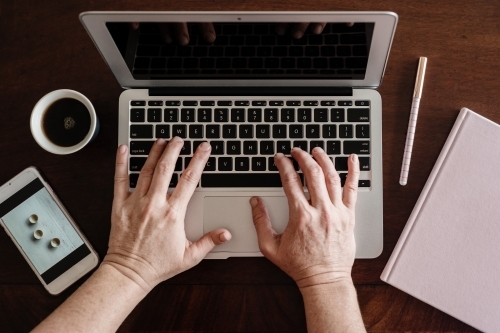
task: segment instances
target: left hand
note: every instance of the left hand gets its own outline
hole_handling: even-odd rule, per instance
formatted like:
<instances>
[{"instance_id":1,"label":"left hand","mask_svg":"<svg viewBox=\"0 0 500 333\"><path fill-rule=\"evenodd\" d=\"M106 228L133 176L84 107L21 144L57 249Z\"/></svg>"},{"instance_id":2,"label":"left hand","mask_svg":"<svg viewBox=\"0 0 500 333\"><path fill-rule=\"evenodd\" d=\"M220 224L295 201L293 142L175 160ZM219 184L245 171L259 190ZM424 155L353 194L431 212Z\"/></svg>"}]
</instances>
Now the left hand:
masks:
<instances>
[{"instance_id":1,"label":"left hand","mask_svg":"<svg viewBox=\"0 0 500 333\"><path fill-rule=\"evenodd\" d=\"M176 188L171 195L167 195L170 180L174 170L176 161L183 146L183 140L175 136L168 144L162 138L155 142L140 174L136 189L130 194L129 189L129 181L127 169L127 147L123 145L117 149L114 198L112 210L111 229L108 252L103 261L103 265L111 265L148 291L161 282L198 264L215 246L231 239L231 235L227 229L218 229L207 233L195 242L187 240L184 227L184 220L188 204L195 190L211 151L211 146L207 143L201 144L196 151L188 167L184 170Z\"/></svg>"}]
</instances>

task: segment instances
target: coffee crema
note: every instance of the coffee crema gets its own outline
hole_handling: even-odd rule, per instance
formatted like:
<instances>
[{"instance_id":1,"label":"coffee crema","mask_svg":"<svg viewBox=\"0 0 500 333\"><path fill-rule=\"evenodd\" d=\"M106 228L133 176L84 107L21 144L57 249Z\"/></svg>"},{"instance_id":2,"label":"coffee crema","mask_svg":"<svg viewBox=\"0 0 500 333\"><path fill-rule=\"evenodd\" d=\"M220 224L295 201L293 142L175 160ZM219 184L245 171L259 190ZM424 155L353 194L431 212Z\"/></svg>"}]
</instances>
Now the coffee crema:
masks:
<instances>
[{"instance_id":1,"label":"coffee crema","mask_svg":"<svg viewBox=\"0 0 500 333\"><path fill-rule=\"evenodd\" d=\"M91 118L87 107L81 102L72 98L63 98L52 103L46 110L42 118L42 128L47 138L56 145L63 147L69 147L77 144L84 140L90 130L91 122Z\"/></svg>"}]
</instances>

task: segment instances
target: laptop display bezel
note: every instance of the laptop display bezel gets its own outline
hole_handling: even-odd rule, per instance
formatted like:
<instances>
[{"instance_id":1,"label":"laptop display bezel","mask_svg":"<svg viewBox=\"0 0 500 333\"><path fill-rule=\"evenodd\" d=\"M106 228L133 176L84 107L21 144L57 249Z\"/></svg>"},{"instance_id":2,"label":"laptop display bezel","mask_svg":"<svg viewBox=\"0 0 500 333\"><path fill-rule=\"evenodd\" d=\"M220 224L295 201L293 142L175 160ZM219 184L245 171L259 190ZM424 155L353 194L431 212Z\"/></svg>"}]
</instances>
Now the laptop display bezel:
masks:
<instances>
[{"instance_id":1,"label":"laptop display bezel","mask_svg":"<svg viewBox=\"0 0 500 333\"><path fill-rule=\"evenodd\" d=\"M85 12L80 14L80 19L107 64L115 76L119 84L124 88L177 87L232 86L252 86L256 87L269 86L300 86L376 88L380 85L386 66L398 18L394 12ZM325 79L219 79L202 80L198 79L152 80L138 80L134 78L106 27L106 22L255 22L329 22L334 23L361 22L374 23L374 27L365 78L361 80Z\"/></svg>"}]
</instances>

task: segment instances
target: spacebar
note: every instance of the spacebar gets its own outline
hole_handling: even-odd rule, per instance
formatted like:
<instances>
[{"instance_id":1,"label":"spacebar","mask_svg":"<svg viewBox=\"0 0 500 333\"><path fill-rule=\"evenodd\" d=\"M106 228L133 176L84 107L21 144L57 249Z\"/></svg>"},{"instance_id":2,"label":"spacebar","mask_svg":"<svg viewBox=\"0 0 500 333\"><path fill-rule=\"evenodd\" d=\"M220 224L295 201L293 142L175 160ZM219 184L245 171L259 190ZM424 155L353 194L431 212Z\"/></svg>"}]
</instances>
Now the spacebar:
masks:
<instances>
[{"instance_id":1,"label":"spacebar","mask_svg":"<svg viewBox=\"0 0 500 333\"><path fill-rule=\"evenodd\" d=\"M203 173L201 179L201 186L207 188L232 187L230 188L239 187L282 187L282 185L279 173ZM300 174L301 180L302 178L302 174Z\"/></svg>"}]
</instances>

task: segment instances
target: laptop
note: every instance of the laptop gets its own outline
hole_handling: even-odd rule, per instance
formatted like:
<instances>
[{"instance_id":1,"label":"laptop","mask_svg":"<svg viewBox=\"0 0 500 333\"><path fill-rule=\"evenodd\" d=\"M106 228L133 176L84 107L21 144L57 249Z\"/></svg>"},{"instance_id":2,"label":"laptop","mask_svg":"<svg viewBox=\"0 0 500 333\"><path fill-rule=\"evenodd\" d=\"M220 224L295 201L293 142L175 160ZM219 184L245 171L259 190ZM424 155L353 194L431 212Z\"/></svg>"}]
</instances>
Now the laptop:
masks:
<instances>
[{"instance_id":1,"label":"laptop","mask_svg":"<svg viewBox=\"0 0 500 333\"><path fill-rule=\"evenodd\" d=\"M233 235L232 240L215 248L206 258L221 259L230 257L261 256L253 223L249 201L253 195L262 197L268 209L274 229L279 233L287 226L288 206L273 157L279 151L289 156L290 149L297 146L309 152L318 145L327 152L344 182L347 174L347 157L352 153L358 154L361 168L355 225L356 258L375 258L381 254L383 246L382 116L381 95L375 90L381 83L397 23L397 14L390 12L85 12L80 15L81 21L124 91L119 98L118 143L129 145L130 189L134 189L140 171L155 140L177 135L186 140L169 187L172 192L197 146L205 140L212 144L212 154L187 209L185 228L188 240L196 240L208 231L221 227L227 228ZM296 170L303 179L299 166L294 162Z\"/></svg>"}]
</instances>

